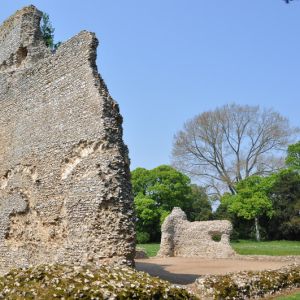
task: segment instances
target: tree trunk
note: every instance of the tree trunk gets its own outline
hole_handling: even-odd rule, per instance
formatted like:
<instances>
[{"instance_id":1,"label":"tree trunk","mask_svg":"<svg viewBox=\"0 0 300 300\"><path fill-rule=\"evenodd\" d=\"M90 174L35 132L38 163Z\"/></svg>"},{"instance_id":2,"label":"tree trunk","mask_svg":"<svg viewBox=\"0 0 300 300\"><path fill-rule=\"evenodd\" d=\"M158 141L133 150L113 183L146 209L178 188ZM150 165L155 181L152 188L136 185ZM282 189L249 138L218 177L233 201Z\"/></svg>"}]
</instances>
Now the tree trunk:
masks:
<instances>
[{"instance_id":1,"label":"tree trunk","mask_svg":"<svg viewBox=\"0 0 300 300\"><path fill-rule=\"evenodd\" d=\"M260 237L259 226L258 219L259 218L255 217L255 224L256 238L257 241L260 241Z\"/></svg>"},{"instance_id":2,"label":"tree trunk","mask_svg":"<svg viewBox=\"0 0 300 300\"><path fill-rule=\"evenodd\" d=\"M236 195L236 191L234 187L232 186L234 185L228 184L228 187L232 195Z\"/></svg>"}]
</instances>

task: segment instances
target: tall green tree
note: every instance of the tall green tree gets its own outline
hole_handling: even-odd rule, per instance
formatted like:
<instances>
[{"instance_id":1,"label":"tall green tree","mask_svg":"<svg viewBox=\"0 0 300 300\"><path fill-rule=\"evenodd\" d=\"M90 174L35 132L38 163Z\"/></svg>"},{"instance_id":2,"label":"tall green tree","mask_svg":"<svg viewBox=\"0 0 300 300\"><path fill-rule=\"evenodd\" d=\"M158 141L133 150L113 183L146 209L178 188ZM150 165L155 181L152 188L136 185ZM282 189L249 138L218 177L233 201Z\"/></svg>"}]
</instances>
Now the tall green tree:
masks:
<instances>
[{"instance_id":1,"label":"tall green tree","mask_svg":"<svg viewBox=\"0 0 300 300\"><path fill-rule=\"evenodd\" d=\"M296 143L289 145L287 152L286 162L287 166L293 169L298 170L300 171L300 141Z\"/></svg>"},{"instance_id":2,"label":"tall green tree","mask_svg":"<svg viewBox=\"0 0 300 300\"><path fill-rule=\"evenodd\" d=\"M137 239L139 243L145 243L149 241L155 241L157 238L157 232L159 228L160 224L160 219L162 211L158 209L155 201L140 194L134 198L134 203L136 212L138 219L136 225Z\"/></svg>"},{"instance_id":3,"label":"tall green tree","mask_svg":"<svg viewBox=\"0 0 300 300\"><path fill-rule=\"evenodd\" d=\"M205 189L202 187L195 184L191 184L191 189L190 200L185 203L184 204L183 209L186 213L187 214L187 218L191 221L204 221L209 220L213 218L212 210L212 206Z\"/></svg>"},{"instance_id":4,"label":"tall green tree","mask_svg":"<svg viewBox=\"0 0 300 300\"><path fill-rule=\"evenodd\" d=\"M147 170L142 168L135 169L132 173L132 183L134 196L141 194L155 200L158 206L166 210L171 211L174 206L182 207L187 200L188 202L188 197L191 192L190 182L190 178L173 168L169 166L165 165L161 165L151 170Z\"/></svg>"},{"instance_id":5,"label":"tall green tree","mask_svg":"<svg viewBox=\"0 0 300 300\"><path fill-rule=\"evenodd\" d=\"M236 185L236 194L234 195L227 193L223 196L221 200L223 204L227 206L230 212L237 214L237 216L242 217L248 220L254 220L255 229L256 235L256 240L259 241L260 237L259 218L264 215L266 215L271 218L274 212L272 202L268 196L270 190L275 180L274 176L264 177L255 176L251 176L240 182Z\"/></svg>"},{"instance_id":6,"label":"tall green tree","mask_svg":"<svg viewBox=\"0 0 300 300\"><path fill-rule=\"evenodd\" d=\"M241 207L248 209L254 199L268 199L269 204L272 203L272 218L268 217L267 211L262 213L259 217L259 226L264 232L265 238L272 240L284 239L295 240L300 240L300 148L300 141L288 147L286 162L287 168L266 177L252 176L250 184L248 180L244 186L238 185L238 196L233 199L227 195L223 197L223 201L214 214L214 218L225 219L229 219L233 223L235 236L239 238L246 238L250 237L251 233L249 224L241 219L246 217L250 219L249 215L244 214ZM247 206L242 202L249 201L249 197L251 202L247 202ZM230 199L227 201L226 197Z\"/></svg>"},{"instance_id":7,"label":"tall green tree","mask_svg":"<svg viewBox=\"0 0 300 300\"><path fill-rule=\"evenodd\" d=\"M167 165L162 165L150 170L139 168L135 169L131 173L135 207L137 216L137 223L136 223L138 242L145 241L160 241L160 227L166 216L172 211L173 207L180 207L186 212L189 219L194 220L206 219L210 218L211 212L211 207L204 189L191 184L190 178L173 168Z\"/></svg>"},{"instance_id":8,"label":"tall green tree","mask_svg":"<svg viewBox=\"0 0 300 300\"><path fill-rule=\"evenodd\" d=\"M162 165L150 170L139 168L135 169L131 174L135 206L137 217L137 221L136 225L138 242L155 241L159 241L160 237L160 227L164 219L171 211L174 206L183 207L185 202L189 200L189 196L191 192L190 181L189 177L166 165Z\"/></svg>"},{"instance_id":9,"label":"tall green tree","mask_svg":"<svg viewBox=\"0 0 300 300\"><path fill-rule=\"evenodd\" d=\"M253 222L253 220L248 220L242 217L236 216L238 215L234 213L229 211L228 206L224 203L221 202L219 206L217 208L213 213L213 219L216 220L228 220L232 223L233 227L233 230L230 236L230 239L233 240L246 239L253 238L253 228L255 233L255 228Z\"/></svg>"},{"instance_id":10,"label":"tall green tree","mask_svg":"<svg viewBox=\"0 0 300 300\"><path fill-rule=\"evenodd\" d=\"M273 204L274 215L267 223L267 230L269 239L275 239L300 240L300 176L299 172L287 169L282 171L277 174L276 179L269 193L269 196Z\"/></svg>"}]
</instances>

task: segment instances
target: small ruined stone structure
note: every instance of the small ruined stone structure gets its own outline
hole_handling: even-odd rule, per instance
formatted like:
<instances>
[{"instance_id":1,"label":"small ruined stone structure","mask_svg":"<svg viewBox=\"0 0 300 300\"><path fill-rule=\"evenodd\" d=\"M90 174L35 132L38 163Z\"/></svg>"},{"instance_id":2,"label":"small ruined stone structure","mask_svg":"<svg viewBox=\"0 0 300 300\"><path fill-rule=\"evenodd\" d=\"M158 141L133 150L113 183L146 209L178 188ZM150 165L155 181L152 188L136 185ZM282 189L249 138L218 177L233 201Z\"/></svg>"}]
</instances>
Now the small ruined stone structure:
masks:
<instances>
[{"instance_id":1,"label":"small ruined stone structure","mask_svg":"<svg viewBox=\"0 0 300 300\"><path fill-rule=\"evenodd\" d=\"M40 21L42 13L33 6L28 6L17 12L0 26L0 274L14 267L53 262L77 264L111 262L132 264L134 256L135 240L129 167L128 151L122 140L122 119L117 104L111 97L97 70L96 63L96 50L98 42L93 33L83 31L60 46L56 53L52 53L44 44L40 29Z\"/></svg>"},{"instance_id":2,"label":"small ruined stone structure","mask_svg":"<svg viewBox=\"0 0 300 300\"><path fill-rule=\"evenodd\" d=\"M230 234L232 230L232 226L230 222L225 220L217 221L204 221L190 222L188 221L185 213L179 208L175 207L170 215L167 217L162 225L162 233L160 249L158 255L159 256L171 256L194 257L192 256L215 258L224 258L233 256L235 253L229 243ZM220 236L220 241L213 240L213 238Z\"/></svg>"}]
</instances>

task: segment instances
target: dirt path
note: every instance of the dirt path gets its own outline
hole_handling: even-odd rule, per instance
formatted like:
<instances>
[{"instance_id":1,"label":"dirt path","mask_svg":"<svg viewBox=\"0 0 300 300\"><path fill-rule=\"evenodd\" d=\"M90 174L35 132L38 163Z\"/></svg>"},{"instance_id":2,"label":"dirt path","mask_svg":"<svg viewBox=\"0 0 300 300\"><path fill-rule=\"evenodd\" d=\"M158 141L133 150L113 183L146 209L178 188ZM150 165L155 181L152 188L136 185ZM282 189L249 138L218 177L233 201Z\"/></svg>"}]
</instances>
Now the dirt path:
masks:
<instances>
[{"instance_id":1,"label":"dirt path","mask_svg":"<svg viewBox=\"0 0 300 300\"><path fill-rule=\"evenodd\" d=\"M136 260L136 266L137 270L146 272L153 276L157 276L161 278L177 284L192 284L200 275L211 274L224 274L231 272L250 270L256 271L268 269L276 269L288 264L291 262L285 261L279 261L261 260L257 261L253 260L231 259L213 259L193 258L172 257L168 258L161 258L139 259Z\"/></svg>"}]
</instances>

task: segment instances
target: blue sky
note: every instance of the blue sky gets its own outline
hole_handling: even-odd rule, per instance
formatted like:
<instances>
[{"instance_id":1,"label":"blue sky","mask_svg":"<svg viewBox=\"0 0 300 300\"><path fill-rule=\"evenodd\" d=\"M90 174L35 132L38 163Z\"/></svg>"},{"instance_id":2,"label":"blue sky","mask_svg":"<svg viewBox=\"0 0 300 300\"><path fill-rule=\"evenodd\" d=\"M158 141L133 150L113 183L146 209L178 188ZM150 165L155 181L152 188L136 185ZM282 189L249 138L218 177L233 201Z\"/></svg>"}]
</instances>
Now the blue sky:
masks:
<instances>
[{"instance_id":1,"label":"blue sky","mask_svg":"<svg viewBox=\"0 0 300 300\"><path fill-rule=\"evenodd\" d=\"M129 147L132 169L139 166L149 168L170 163L173 135L181 129L185 121L202 112L230 102L271 107L288 117L293 125L300 127L300 2L295 1L288 5L282 0L180 0L105 0L80 0L35 0L0 0L0 22L25 5L33 4L49 14L55 31L56 40L65 41L84 29L95 32L100 41L98 52L98 64L99 70L107 84L111 94L119 104L124 118L124 138Z\"/></svg>"}]
</instances>

